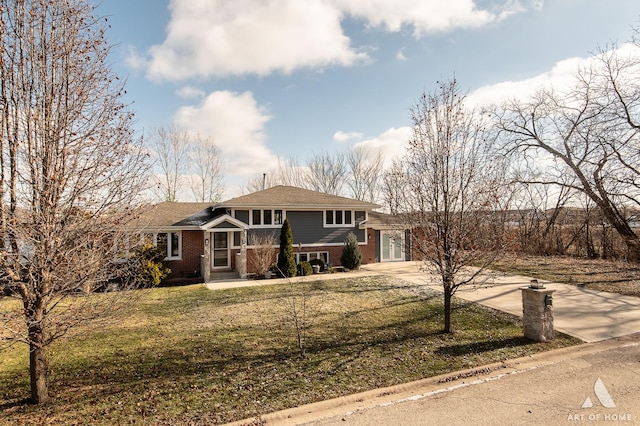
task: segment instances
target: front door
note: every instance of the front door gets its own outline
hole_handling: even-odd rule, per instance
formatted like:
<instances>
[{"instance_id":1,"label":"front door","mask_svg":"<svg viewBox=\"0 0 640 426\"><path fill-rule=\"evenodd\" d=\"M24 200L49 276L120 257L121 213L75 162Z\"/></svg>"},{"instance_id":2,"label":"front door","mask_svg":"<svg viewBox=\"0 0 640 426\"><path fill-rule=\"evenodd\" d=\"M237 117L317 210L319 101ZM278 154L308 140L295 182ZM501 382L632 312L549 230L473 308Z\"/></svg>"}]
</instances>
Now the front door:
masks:
<instances>
[{"instance_id":1,"label":"front door","mask_svg":"<svg viewBox=\"0 0 640 426\"><path fill-rule=\"evenodd\" d=\"M212 248L212 263L213 269L225 269L230 267L230 255L228 238L229 234L226 232L214 232L212 240L213 247Z\"/></svg>"},{"instance_id":2,"label":"front door","mask_svg":"<svg viewBox=\"0 0 640 426\"><path fill-rule=\"evenodd\" d=\"M381 231L381 238L382 242L381 247L381 261L385 262L394 261L404 261L404 233L400 232L385 231Z\"/></svg>"}]
</instances>

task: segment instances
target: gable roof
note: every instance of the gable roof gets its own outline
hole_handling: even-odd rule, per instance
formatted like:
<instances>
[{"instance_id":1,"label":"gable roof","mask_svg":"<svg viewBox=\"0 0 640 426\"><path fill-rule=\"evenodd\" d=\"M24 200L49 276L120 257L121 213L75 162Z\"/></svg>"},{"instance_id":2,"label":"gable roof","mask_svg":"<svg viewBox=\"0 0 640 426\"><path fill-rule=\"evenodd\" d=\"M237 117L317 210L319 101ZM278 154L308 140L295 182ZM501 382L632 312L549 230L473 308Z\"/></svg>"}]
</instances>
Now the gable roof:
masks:
<instances>
[{"instance_id":1,"label":"gable roof","mask_svg":"<svg viewBox=\"0 0 640 426\"><path fill-rule=\"evenodd\" d=\"M353 199L290 186L276 186L250 194L234 198L217 204L216 207L247 208L260 207L289 208L348 208L370 210L382 207L376 204Z\"/></svg>"},{"instance_id":2,"label":"gable roof","mask_svg":"<svg viewBox=\"0 0 640 426\"><path fill-rule=\"evenodd\" d=\"M206 215L206 210L210 210L211 203L195 203L173 202L162 202L146 208L135 222L135 226L139 228L159 228L172 226L174 225L183 226L196 225L191 223L185 223L185 220L196 214L201 215Z\"/></svg>"}]
</instances>

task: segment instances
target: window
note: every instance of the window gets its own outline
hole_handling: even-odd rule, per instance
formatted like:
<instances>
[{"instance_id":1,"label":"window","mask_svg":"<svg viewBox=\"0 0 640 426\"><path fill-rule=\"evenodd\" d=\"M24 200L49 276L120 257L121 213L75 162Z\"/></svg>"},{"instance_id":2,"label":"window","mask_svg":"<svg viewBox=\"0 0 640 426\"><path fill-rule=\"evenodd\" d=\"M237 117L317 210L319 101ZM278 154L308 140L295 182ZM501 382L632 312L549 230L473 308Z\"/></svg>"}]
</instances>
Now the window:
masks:
<instances>
[{"instance_id":1,"label":"window","mask_svg":"<svg viewBox=\"0 0 640 426\"><path fill-rule=\"evenodd\" d=\"M180 254L180 247L179 234L174 232L170 234L171 238L171 243L170 258L177 258L181 257Z\"/></svg>"},{"instance_id":2,"label":"window","mask_svg":"<svg viewBox=\"0 0 640 426\"><path fill-rule=\"evenodd\" d=\"M351 224L352 222L352 212L348 210L344 211L344 223L347 224Z\"/></svg>"},{"instance_id":3,"label":"window","mask_svg":"<svg viewBox=\"0 0 640 426\"><path fill-rule=\"evenodd\" d=\"M249 225L255 226L274 227L282 225L284 221L284 215L283 210L276 210L266 209L264 210L251 210L251 224Z\"/></svg>"},{"instance_id":4,"label":"window","mask_svg":"<svg viewBox=\"0 0 640 426\"><path fill-rule=\"evenodd\" d=\"M282 225L283 223L283 211L281 210L274 210L274 222L273 220L274 225Z\"/></svg>"},{"instance_id":5,"label":"window","mask_svg":"<svg viewBox=\"0 0 640 426\"><path fill-rule=\"evenodd\" d=\"M156 248L163 254L165 258L169 257L168 246L168 235L170 234L164 233L158 233L156 236Z\"/></svg>"},{"instance_id":6,"label":"window","mask_svg":"<svg viewBox=\"0 0 640 426\"><path fill-rule=\"evenodd\" d=\"M321 259L327 265L329 257L329 252L305 252L303 253L295 253L295 257L296 263L306 262L310 261L314 259Z\"/></svg>"},{"instance_id":7,"label":"window","mask_svg":"<svg viewBox=\"0 0 640 426\"><path fill-rule=\"evenodd\" d=\"M264 210L263 213L263 224L266 225L271 225L272 223L272 211L270 210Z\"/></svg>"},{"instance_id":8,"label":"window","mask_svg":"<svg viewBox=\"0 0 640 426\"><path fill-rule=\"evenodd\" d=\"M348 210L325 210L325 226L335 226L333 227L342 226L353 226L353 215L352 211Z\"/></svg>"},{"instance_id":9,"label":"window","mask_svg":"<svg viewBox=\"0 0 640 426\"><path fill-rule=\"evenodd\" d=\"M181 258L181 232L160 232L155 234L143 234L141 238L143 244L147 242L151 243L164 255L166 259L177 259Z\"/></svg>"},{"instance_id":10,"label":"window","mask_svg":"<svg viewBox=\"0 0 640 426\"><path fill-rule=\"evenodd\" d=\"M252 213L252 224L255 225L261 225L261 215L262 211L260 210L253 210Z\"/></svg>"}]
</instances>

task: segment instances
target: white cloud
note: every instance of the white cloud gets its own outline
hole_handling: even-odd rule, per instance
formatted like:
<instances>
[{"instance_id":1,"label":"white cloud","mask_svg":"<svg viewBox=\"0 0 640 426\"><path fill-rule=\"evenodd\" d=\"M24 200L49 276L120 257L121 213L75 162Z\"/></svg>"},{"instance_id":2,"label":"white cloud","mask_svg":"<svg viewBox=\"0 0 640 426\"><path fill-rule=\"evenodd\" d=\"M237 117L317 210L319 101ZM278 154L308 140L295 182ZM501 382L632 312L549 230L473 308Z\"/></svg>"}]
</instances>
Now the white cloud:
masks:
<instances>
[{"instance_id":1,"label":"white cloud","mask_svg":"<svg viewBox=\"0 0 640 426\"><path fill-rule=\"evenodd\" d=\"M413 128L409 127L400 127L398 128L391 128L374 138L357 143L354 147L363 147L374 152L380 152L384 160L384 167L386 168L390 166L393 160L397 159L404 154L408 142L412 135Z\"/></svg>"},{"instance_id":2,"label":"white cloud","mask_svg":"<svg viewBox=\"0 0 640 426\"><path fill-rule=\"evenodd\" d=\"M127 55L125 60L127 65L131 68L135 70L143 70L147 68L148 64L147 60L138 51L135 47L129 46L127 49Z\"/></svg>"},{"instance_id":3,"label":"white cloud","mask_svg":"<svg viewBox=\"0 0 640 426\"><path fill-rule=\"evenodd\" d=\"M287 73L302 67L323 67L331 65L349 66L367 57L351 48L349 37L344 35L341 26L341 12L324 0L277 0L267 1L241 0L172 0L170 4L171 18L166 39L162 44L151 47L148 76L158 79L180 79L194 77L209 77L239 74L251 74L266 75L275 71Z\"/></svg>"},{"instance_id":4,"label":"white cloud","mask_svg":"<svg viewBox=\"0 0 640 426\"><path fill-rule=\"evenodd\" d=\"M484 105L499 104L505 100L516 99L526 100L542 89L552 87L556 90L562 92L570 89L579 70L592 68L596 68L601 65L597 58L593 57L576 57L563 60L555 64L549 71L524 80L516 81L507 81L481 87L470 93L466 102L470 106L480 107ZM616 53L622 57L633 57L640 58L640 48L632 44L623 44L618 48Z\"/></svg>"},{"instance_id":5,"label":"white cloud","mask_svg":"<svg viewBox=\"0 0 640 426\"><path fill-rule=\"evenodd\" d=\"M405 48L403 46L396 54L396 59L402 62L407 60L408 59L405 55L404 52Z\"/></svg>"},{"instance_id":6,"label":"white cloud","mask_svg":"<svg viewBox=\"0 0 640 426\"><path fill-rule=\"evenodd\" d=\"M180 88L176 91L176 95L184 99L197 99L202 98L207 94L203 90L190 86L185 86Z\"/></svg>"},{"instance_id":7,"label":"white cloud","mask_svg":"<svg viewBox=\"0 0 640 426\"><path fill-rule=\"evenodd\" d=\"M359 139L362 137L362 133L358 132L350 132L336 131L333 136L333 140L339 142L346 142L352 139Z\"/></svg>"},{"instance_id":8,"label":"white cloud","mask_svg":"<svg viewBox=\"0 0 640 426\"><path fill-rule=\"evenodd\" d=\"M265 164L277 163L277 157L271 153L265 144L265 125L271 118L256 102L251 92L247 92L240 94L227 91L211 92L199 105L182 107L175 114L176 123L192 132L212 137L222 153L225 166L225 174L233 177L253 175L257 170L265 169Z\"/></svg>"},{"instance_id":9,"label":"white cloud","mask_svg":"<svg viewBox=\"0 0 640 426\"><path fill-rule=\"evenodd\" d=\"M405 26L412 26L414 37L420 37L426 34L447 32L462 28L479 28L528 9L518 0L504 0L490 9L483 9L473 0L318 0L171 0L169 7L171 15L164 43L150 47L146 59L134 51L129 54L129 63L138 67L145 66L149 77L156 80L175 80L251 74L266 75L276 72L289 73L301 68L321 68L329 66L350 66L370 59L365 52L352 46L349 37L345 35L342 22L348 14L370 27L398 33ZM532 0L531 8L540 7L541 0ZM398 55L398 60L403 58L402 50Z\"/></svg>"},{"instance_id":10,"label":"white cloud","mask_svg":"<svg viewBox=\"0 0 640 426\"><path fill-rule=\"evenodd\" d=\"M503 1L501 5L489 10L479 8L474 0L397 0L393 1L383 0L333 0L341 9L355 17L364 18L371 27L381 27L389 31L398 32L406 25L412 26L414 37L420 37L426 34L448 32L460 28L479 28L500 20L515 13L521 12L525 9L519 1L507 0Z\"/></svg>"}]
</instances>

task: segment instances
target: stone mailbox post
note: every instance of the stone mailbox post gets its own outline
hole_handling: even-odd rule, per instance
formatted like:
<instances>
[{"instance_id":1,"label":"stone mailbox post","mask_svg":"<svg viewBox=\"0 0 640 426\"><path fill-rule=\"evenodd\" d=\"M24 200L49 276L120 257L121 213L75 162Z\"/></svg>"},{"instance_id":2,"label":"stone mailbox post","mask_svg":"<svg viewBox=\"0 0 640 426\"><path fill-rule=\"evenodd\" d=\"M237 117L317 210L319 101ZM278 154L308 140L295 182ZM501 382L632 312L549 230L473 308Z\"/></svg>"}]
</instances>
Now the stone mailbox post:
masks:
<instances>
[{"instance_id":1,"label":"stone mailbox post","mask_svg":"<svg viewBox=\"0 0 640 426\"><path fill-rule=\"evenodd\" d=\"M525 337L538 342L546 342L552 340L554 336L553 321L553 297L552 295L555 290L550 290L539 284L536 280L532 280L530 286L522 288L523 314L523 327Z\"/></svg>"}]
</instances>

